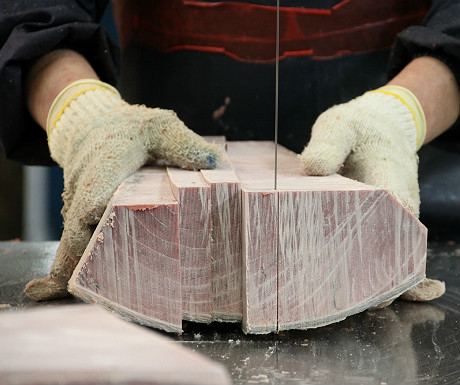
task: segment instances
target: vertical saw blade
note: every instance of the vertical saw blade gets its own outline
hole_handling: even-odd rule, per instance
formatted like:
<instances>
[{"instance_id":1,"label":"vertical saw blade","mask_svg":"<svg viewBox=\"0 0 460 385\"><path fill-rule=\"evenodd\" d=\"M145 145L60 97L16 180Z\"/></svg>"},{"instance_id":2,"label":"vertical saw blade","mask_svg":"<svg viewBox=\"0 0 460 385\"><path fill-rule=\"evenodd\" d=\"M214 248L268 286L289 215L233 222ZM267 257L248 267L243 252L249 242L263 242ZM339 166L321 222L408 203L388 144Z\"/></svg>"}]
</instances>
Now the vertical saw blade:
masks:
<instances>
[{"instance_id":1,"label":"vertical saw blade","mask_svg":"<svg viewBox=\"0 0 460 385\"><path fill-rule=\"evenodd\" d=\"M277 190L277 170L278 172L277 161L278 129L278 119L279 87L279 39L280 41L279 34L279 24L280 4L280 0L276 0L276 48L275 71L275 106L274 129L275 155L274 180L274 190Z\"/></svg>"}]
</instances>

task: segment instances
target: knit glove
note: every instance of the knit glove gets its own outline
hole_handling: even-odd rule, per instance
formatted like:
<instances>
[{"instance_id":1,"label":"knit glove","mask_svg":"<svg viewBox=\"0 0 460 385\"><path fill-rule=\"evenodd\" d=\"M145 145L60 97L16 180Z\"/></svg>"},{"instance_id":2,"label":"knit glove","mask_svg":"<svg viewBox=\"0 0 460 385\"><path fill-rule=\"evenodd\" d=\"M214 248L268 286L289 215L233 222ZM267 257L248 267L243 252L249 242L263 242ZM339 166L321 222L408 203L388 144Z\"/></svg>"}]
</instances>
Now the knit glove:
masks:
<instances>
[{"instance_id":1,"label":"knit glove","mask_svg":"<svg viewBox=\"0 0 460 385\"><path fill-rule=\"evenodd\" d=\"M131 105L123 101L116 89L100 81L88 79L75 82L64 89L56 98L49 112L47 124L48 143L52 158L63 168L64 176L63 209L64 229L54 262L49 276L29 282L25 288L26 295L35 300L44 300L62 297L68 295L67 284L90 239L95 226L99 221L114 191L127 177L151 159L163 159L182 168L190 169L213 168L217 165L220 155L217 147L208 143L202 138L187 128L174 112L160 109L153 109L138 105Z\"/></svg>"},{"instance_id":2,"label":"knit glove","mask_svg":"<svg viewBox=\"0 0 460 385\"><path fill-rule=\"evenodd\" d=\"M347 103L334 106L319 116L312 129L311 140L300 156L304 170L309 175L328 175L338 172L349 178L387 190L414 216L418 217L420 202L418 179L418 159L417 152L423 144L426 133L426 122L423 110L415 95L406 88L390 85L367 93ZM403 298L418 301L426 301L440 297L446 289L443 282L426 279L416 287L403 294Z\"/></svg>"}]
</instances>

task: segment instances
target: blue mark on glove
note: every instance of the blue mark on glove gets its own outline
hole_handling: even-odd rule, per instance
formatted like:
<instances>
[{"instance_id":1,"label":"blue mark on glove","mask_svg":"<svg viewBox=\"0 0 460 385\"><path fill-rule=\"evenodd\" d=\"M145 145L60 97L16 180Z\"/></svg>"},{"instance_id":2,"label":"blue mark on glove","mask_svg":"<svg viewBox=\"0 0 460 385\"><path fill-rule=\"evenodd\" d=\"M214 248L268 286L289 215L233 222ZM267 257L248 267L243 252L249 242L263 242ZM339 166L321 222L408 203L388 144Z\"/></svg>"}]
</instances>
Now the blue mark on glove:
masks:
<instances>
[{"instance_id":1,"label":"blue mark on glove","mask_svg":"<svg viewBox=\"0 0 460 385\"><path fill-rule=\"evenodd\" d=\"M206 158L207 164L208 162L208 167L212 169L216 168L217 164L217 156L214 154L208 154Z\"/></svg>"}]
</instances>

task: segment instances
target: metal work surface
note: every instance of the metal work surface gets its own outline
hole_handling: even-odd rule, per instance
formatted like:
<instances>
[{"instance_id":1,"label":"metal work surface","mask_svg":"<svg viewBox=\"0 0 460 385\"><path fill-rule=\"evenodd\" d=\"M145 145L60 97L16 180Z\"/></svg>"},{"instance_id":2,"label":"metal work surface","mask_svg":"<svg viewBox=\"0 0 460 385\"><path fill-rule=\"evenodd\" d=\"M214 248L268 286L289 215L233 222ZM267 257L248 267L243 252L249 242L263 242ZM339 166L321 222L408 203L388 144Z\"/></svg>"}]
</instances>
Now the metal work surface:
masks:
<instances>
[{"instance_id":1,"label":"metal work surface","mask_svg":"<svg viewBox=\"0 0 460 385\"><path fill-rule=\"evenodd\" d=\"M446 281L447 291L443 297L430 303L420 304L398 301L389 307L379 311L369 311L350 317L342 322L325 327L304 331L293 331L263 336L244 335L238 324L219 324L203 325L192 323L184 323L184 335L172 336L186 346L224 364L230 372L235 384L433 384L460 384L460 243L450 242L429 243L427 272L430 277ZM15 242L0 242L0 310L10 311L39 306L58 306L63 303L78 303L73 299L36 303L26 298L22 291L25 284L29 279L46 275L57 248L58 242L35 243Z\"/></svg>"}]
</instances>

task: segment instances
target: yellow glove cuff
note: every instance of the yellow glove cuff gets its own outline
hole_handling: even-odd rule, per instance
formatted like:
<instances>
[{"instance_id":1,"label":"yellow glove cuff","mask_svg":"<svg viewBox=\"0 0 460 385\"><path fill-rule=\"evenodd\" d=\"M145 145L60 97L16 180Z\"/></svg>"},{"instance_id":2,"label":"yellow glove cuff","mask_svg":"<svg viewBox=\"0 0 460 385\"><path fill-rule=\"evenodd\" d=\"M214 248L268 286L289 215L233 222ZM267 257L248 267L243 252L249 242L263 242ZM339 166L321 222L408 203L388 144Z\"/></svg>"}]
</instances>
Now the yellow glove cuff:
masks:
<instances>
[{"instance_id":1,"label":"yellow glove cuff","mask_svg":"<svg viewBox=\"0 0 460 385\"><path fill-rule=\"evenodd\" d=\"M67 106L76 98L85 92L100 89L104 89L120 96L119 92L112 86L99 80L93 79L81 79L70 84L59 93L53 102L48 113L46 128L48 139Z\"/></svg>"},{"instance_id":2,"label":"yellow glove cuff","mask_svg":"<svg viewBox=\"0 0 460 385\"><path fill-rule=\"evenodd\" d=\"M425 115L420 103L416 97L411 91L406 88L400 86L392 85L387 85L370 92L377 92L393 96L399 100L408 108L411 113L415 123L416 131L416 147L417 151L421 148L424 142L426 136L426 132L427 128Z\"/></svg>"}]
</instances>

